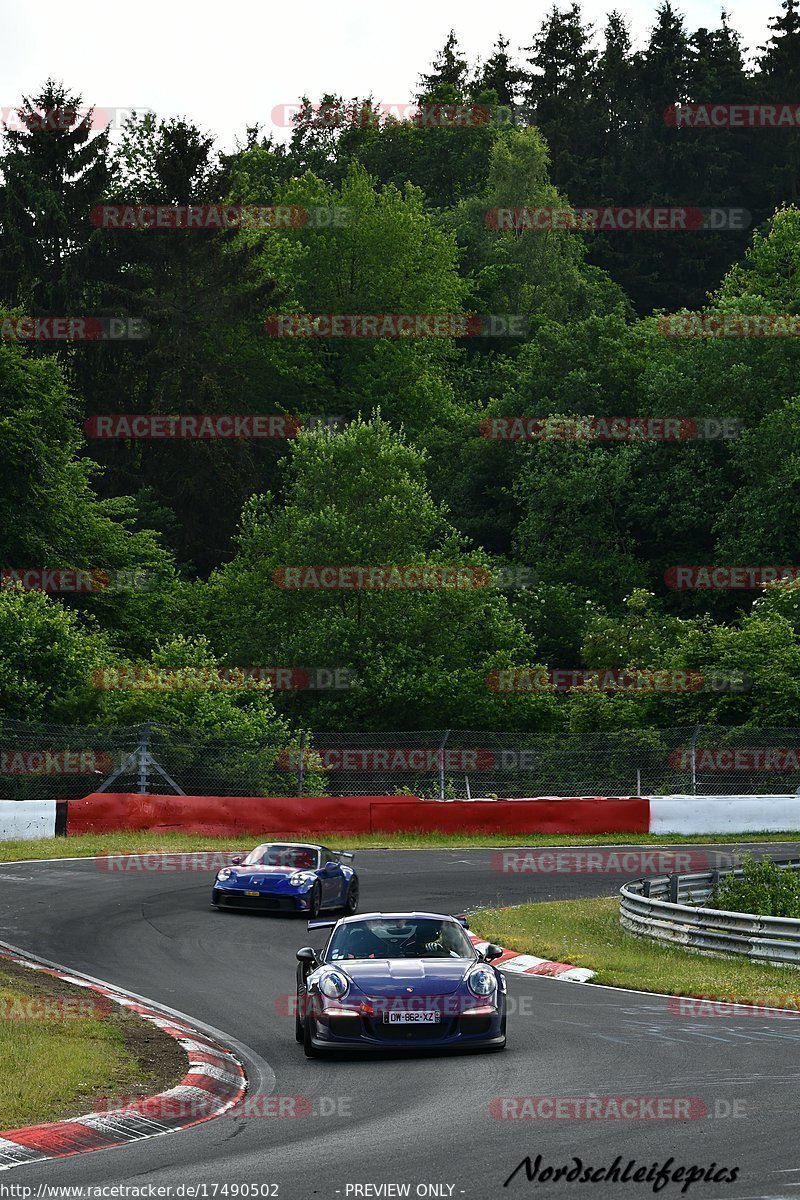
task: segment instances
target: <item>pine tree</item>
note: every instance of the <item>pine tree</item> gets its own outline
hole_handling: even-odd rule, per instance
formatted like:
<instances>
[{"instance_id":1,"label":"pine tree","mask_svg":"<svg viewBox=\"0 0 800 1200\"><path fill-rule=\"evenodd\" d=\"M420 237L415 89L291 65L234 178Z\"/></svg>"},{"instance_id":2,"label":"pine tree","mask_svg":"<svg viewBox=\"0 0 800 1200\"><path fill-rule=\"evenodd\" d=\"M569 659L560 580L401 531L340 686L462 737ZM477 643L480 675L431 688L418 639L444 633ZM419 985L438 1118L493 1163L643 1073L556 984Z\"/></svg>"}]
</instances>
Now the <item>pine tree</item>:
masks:
<instances>
[{"instance_id":1,"label":"pine tree","mask_svg":"<svg viewBox=\"0 0 800 1200\"><path fill-rule=\"evenodd\" d=\"M501 35L496 42L493 53L480 68L476 75L473 87L474 94L487 91L495 92L498 103L508 107L515 103L521 85L526 78L525 73L521 68L513 63L508 53L509 42Z\"/></svg>"},{"instance_id":2,"label":"pine tree","mask_svg":"<svg viewBox=\"0 0 800 1200\"><path fill-rule=\"evenodd\" d=\"M419 90L416 98L419 103L431 99L462 100L467 90L468 74L468 63L459 46L455 31L451 28L444 46L433 63L430 73L421 75L419 83Z\"/></svg>"},{"instance_id":3,"label":"pine tree","mask_svg":"<svg viewBox=\"0 0 800 1200\"><path fill-rule=\"evenodd\" d=\"M79 314L93 273L93 260L100 241L89 220L90 209L102 196L108 177L108 133L92 134L92 110L81 113L82 97L69 93L63 85L48 79L39 95L24 98L16 116L22 128L4 128L4 150L0 158L0 172L5 179L0 192L0 300L10 305L21 305L34 314Z\"/></svg>"},{"instance_id":4,"label":"pine tree","mask_svg":"<svg viewBox=\"0 0 800 1200\"><path fill-rule=\"evenodd\" d=\"M597 93L596 52L591 45L592 27L583 27L580 6L574 2L563 13L554 7L528 49L530 66L526 98L534 111L534 121L544 134L550 148L553 182L578 202L593 202L596 193L598 140L603 124L602 105Z\"/></svg>"},{"instance_id":5,"label":"pine tree","mask_svg":"<svg viewBox=\"0 0 800 1200\"><path fill-rule=\"evenodd\" d=\"M758 82L762 101L783 104L796 103L800 90L800 0L783 0L781 14L772 18L769 24L771 35L765 46L758 47L762 53L758 61L759 75ZM800 198L800 133L786 128L771 130L763 129L759 135L759 157L767 174L769 192L772 208L784 201L797 203Z\"/></svg>"}]
</instances>

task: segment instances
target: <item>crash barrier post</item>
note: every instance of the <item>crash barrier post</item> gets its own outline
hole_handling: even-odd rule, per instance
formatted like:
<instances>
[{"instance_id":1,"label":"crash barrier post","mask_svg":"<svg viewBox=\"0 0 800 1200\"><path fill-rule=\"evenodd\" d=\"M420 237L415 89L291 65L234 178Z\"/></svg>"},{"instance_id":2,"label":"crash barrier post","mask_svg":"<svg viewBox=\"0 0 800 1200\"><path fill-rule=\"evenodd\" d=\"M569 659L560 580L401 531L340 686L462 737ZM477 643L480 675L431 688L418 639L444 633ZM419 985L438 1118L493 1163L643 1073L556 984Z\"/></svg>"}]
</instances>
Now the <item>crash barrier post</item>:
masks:
<instances>
[{"instance_id":1,"label":"crash barrier post","mask_svg":"<svg viewBox=\"0 0 800 1200\"><path fill-rule=\"evenodd\" d=\"M719 871L710 870L691 874L662 875L628 882L620 890L620 923L628 931L636 935L685 947L689 950L717 955L735 955L776 964L800 965L800 920L698 907L696 902L709 899L720 876ZM800 862L777 863L781 870L800 872ZM744 869L734 868L728 873L741 878Z\"/></svg>"}]
</instances>

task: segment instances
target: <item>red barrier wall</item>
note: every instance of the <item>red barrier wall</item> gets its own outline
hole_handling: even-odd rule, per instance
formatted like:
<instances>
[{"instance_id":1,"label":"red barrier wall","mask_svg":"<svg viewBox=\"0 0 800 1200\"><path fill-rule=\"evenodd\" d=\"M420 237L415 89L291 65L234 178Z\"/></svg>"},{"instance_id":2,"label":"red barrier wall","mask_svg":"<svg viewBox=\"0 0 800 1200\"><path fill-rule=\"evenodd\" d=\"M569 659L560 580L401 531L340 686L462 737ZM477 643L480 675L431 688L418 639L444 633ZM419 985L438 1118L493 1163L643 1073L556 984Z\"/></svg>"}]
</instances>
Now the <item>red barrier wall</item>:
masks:
<instances>
[{"instance_id":1,"label":"red barrier wall","mask_svg":"<svg viewBox=\"0 0 800 1200\"><path fill-rule=\"evenodd\" d=\"M424 831L525 834L530 833L580 833L649 832L649 800L640 798L592 797L570 798L553 798L463 802L409 801L393 799L372 805L371 831L393 832Z\"/></svg>"},{"instance_id":2,"label":"red barrier wall","mask_svg":"<svg viewBox=\"0 0 800 1200\"><path fill-rule=\"evenodd\" d=\"M80 800L68 801L67 834L144 830L182 831L217 837L239 832L259 836L294 833L338 834L421 831L492 833L578 833L649 832L649 801L641 798L592 797L460 802L444 802L397 796L317 797L212 797L94 793Z\"/></svg>"}]
</instances>

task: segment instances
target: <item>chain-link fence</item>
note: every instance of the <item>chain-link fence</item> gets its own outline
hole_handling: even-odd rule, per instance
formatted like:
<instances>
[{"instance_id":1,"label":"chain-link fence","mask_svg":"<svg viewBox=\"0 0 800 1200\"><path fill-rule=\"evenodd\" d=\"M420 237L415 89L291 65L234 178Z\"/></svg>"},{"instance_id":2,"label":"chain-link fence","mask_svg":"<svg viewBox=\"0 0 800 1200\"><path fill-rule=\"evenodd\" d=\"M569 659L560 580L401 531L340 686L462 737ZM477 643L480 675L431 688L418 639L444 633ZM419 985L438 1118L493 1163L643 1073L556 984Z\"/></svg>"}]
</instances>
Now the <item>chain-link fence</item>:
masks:
<instances>
[{"instance_id":1,"label":"chain-link fence","mask_svg":"<svg viewBox=\"0 0 800 1200\"><path fill-rule=\"evenodd\" d=\"M704 726L583 733L505 733L456 730L296 734L292 739L259 743L236 741L204 730L152 725L109 729L0 721L0 799L72 798L97 790L198 795L362 795L411 794L446 799L540 796L793 793L800 790L800 729L757 729Z\"/></svg>"}]
</instances>

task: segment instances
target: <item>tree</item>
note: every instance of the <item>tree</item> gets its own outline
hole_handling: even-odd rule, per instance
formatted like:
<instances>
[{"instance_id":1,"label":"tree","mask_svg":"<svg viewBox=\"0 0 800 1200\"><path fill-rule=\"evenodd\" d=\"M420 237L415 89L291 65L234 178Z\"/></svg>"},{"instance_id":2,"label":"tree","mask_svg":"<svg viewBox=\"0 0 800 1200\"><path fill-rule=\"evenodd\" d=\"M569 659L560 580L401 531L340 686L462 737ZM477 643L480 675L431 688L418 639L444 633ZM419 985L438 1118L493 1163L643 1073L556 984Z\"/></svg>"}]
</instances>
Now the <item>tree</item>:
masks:
<instances>
[{"instance_id":1,"label":"tree","mask_svg":"<svg viewBox=\"0 0 800 1200\"><path fill-rule=\"evenodd\" d=\"M417 98L420 104L430 99L443 99L443 89L450 89L455 96L462 99L466 90L468 74L468 64L460 49L455 31L451 29L444 45L434 62L429 73L421 75Z\"/></svg>"},{"instance_id":2,"label":"tree","mask_svg":"<svg viewBox=\"0 0 800 1200\"><path fill-rule=\"evenodd\" d=\"M79 314L91 280L96 277L99 238L88 222L88 213L101 196L108 178L108 132L92 135L92 110L81 112L82 98L69 92L64 86L48 78L40 94L25 98L17 113L20 128L4 128L0 172L4 182L0 188L0 303L24 305L29 312L42 315Z\"/></svg>"},{"instance_id":3,"label":"tree","mask_svg":"<svg viewBox=\"0 0 800 1200\"><path fill-rule=\"evenodd\" d=\"M508 53L509 43L504 37L500 36L495 44L493 53L480 68L476 74L472 87L473 94L491 91L500 105L511 106L517 102L520 88L525 79L525 72L518 66L513 63Z\"/></svg>"},{"instance_id":4,"label":"tree","mask_svg":"<svg viewBox=\"0 0 800 1200\"><path fill-rule=\"evenodd\" d=\"M424 457L380 419L355 422L341 434L303 433L292 445L282 508L269 495L253 498L244 511L237 557L209 581L205 608L208 633L229 661L296 667L347 668L356 675L352 687L335 695L297 695L286 702L317 728L422 729L450 724L468 728L547 727L557 711L550 695L504 696L492 692L487 679L493 668L534 661L536 652L500 591L479 581L489 581L492 564L486 555L470 550L428 493ZM457 564L474 568L479 585L415 589L296 589L285 586L291 568L310 566L452 567Z\"/></svg>"}]
</instances>

